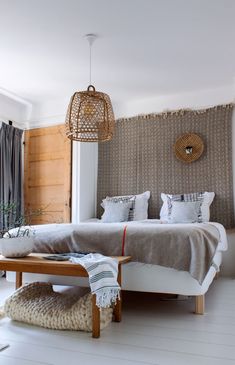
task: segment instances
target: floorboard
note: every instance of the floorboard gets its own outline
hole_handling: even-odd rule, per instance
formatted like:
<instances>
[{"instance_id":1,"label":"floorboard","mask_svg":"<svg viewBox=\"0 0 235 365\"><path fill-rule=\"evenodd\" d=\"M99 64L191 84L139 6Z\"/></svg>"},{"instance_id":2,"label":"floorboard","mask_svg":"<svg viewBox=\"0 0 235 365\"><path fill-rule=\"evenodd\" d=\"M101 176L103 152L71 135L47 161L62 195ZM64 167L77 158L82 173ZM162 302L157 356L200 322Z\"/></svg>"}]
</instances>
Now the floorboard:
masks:
<instances>
[{"instance_id":1,"label":"floorboard","mask_svg":"<svg viewBox=\"0 0 235 365\"><path fill-rule=\"evenodd\" d=\"M206 296L206 314L202 316L193 315L194 305L194 299L183 297L179 300L168 298L164 300L158 296L152 294L134 293L124 293L123 319L122 323L113 323L101 333L101 338L97 340L92 339L90 334L82 332L68 331L55 331L11 321L7 318L0 320L0 343L9 343L10 347L0 353L0 365L28 365L33 364L38 365L42 364L49 365L67 365L69 358L69 364L74 365L80 363L84 365L132 365L136 364L169 365L210 365L235 364L235 313L234 309L235 289L235 280L221 278L214 282ZM0 303L3 303L5 298L13 292L14 288L13 284L9 283L4 279L0 279Z\"/></svg>"}]
</instances>

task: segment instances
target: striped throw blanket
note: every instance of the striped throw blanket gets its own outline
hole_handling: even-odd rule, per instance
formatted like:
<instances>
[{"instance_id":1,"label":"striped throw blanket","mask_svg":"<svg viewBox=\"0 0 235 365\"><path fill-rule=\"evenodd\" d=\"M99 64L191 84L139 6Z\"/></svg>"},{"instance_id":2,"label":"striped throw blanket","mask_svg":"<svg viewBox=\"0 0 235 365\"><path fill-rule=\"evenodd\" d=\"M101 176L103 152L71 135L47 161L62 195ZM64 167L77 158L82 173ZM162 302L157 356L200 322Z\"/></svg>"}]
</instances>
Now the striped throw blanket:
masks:
<instances>
[{"instance_id":1,"label":"striped throw blanket","mask_svg":"<svg viewBox=\"0 0 235 365\"><path fill-rule=\"evenodd\" d=\"M88 273L90 286L92 294L96 294L96 305L100 308L105 308L116 302L116 300L120 298L120 287L117 281L118 269L118 263L115 259L95 253L95 254L90 253L81 258L70 257L70 262L77 263L84 267Z\"/></svg>"}]
</instances>

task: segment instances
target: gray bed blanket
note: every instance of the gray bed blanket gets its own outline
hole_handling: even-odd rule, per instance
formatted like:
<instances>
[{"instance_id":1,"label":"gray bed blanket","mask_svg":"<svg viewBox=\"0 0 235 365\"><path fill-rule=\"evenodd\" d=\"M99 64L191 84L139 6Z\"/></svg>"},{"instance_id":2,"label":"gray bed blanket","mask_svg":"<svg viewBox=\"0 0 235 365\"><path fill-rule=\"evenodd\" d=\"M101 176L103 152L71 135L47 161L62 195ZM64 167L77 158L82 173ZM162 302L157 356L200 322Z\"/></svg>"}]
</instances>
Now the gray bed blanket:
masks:
<instances>
[{"instance_id":1,"label":"gray bed blanket","mask_svg":"<svg viewBox=\"0 0 235 365\"><path fill-rule=\"evenodd\" d=\"M130 255L134 261L150 264L154 264L187 272L201 284L203 281L211 265L220 239L220 235L218 229L214 226L206 223L200 224L156 224L136 223L132 222L127 225L125 240L124 239L124 229L126 224L118 223L110 223L106 224L98 223L64 224L55 224L35 227L36 232L34 252L50 253L81 252L98 252L105 255L111 256Z\"/></svg>"}]
</instances>

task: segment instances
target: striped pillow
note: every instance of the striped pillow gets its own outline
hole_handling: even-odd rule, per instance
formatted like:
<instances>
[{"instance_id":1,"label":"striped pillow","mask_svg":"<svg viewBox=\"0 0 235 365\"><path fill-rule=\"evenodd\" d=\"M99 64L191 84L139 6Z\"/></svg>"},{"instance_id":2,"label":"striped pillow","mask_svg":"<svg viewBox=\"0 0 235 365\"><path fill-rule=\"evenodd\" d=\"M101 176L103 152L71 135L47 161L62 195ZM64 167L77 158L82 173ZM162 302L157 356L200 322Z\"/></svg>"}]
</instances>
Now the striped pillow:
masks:
<instances>
[{"instance_id":1,"label":"striped pillow","mask_svg":"<svg viewBox=\"0 0 235 365\"><path fill-rule=\"evenodd\" d=\"M150 191L146 191L140 194L127 195L123 196L113 196L111 197L107 196L104 200L103 198L101 205L105 210L105 206L106 202L111 201L118 203L122 203L127 201L132 203L129 216L129 221L135 221L144 220L148 218L148 203L150 196Z\"/></svg>"},{"instance_id":2,"label":"striped pillow","mask_svg":"<svg viewBox=\"0 0 235 365\"><path fill-rule=\"evenodd\" d=\"M131 203L130 206L128 218L128 221L132 221L134 220L135 204L136 197L134 196L118 196L116 197L106 197L105 201L110 202L116 203L118 204L129 203L129 202ZM103 200L103 202L101 205L105 210L105 203Z\"/></svg>"},{"instance_id":3,"label":"striped pillow","mask_svg":"<svg viewBox=\"0 0 235 365\"><path fill-rule=\"evenodd\" d=\"M105 210L100 220L104 223L127 222L129 213L131 202L127 202L117 203L111 201L107 201L105 206Z\"/></svg>"},{"instance_id":4,"label":"striped pillow","mask_svg":"<svg viewBox=\"0 0 235 365\"><path fill-rule=\"evenodd\" d=\"M173 206L173 202L185 202L183 203L192 202L198 202L200 203L197 210L197 222L201 223L202 221L203 223L201 207L203 202L204 197L204 193L202 192L198 192L196 193L183 194L169 195L168 193L167 197L168 211L168 221L171 221L172 210ZM182 207L183 209L183 204Z\"/></svg>"}]
</instances>

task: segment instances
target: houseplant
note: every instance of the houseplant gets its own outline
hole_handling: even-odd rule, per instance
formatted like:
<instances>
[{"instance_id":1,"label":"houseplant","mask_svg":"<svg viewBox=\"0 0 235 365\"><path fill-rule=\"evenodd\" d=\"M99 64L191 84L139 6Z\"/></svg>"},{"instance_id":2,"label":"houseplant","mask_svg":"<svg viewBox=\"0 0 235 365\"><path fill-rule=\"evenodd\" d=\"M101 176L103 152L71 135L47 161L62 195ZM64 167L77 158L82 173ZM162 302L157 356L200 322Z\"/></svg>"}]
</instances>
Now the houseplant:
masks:
<instances>
[{"instance_id":1,"label":"houseplant","mask_svg":"<svg viewBox=\"0 0 235 365\"><path fill-rule=\"evenodd\" d=\"M27 256L31 251L32 253L34 238L34 231L30 224L33 217L42 214L42 210L40 209L34 211L30 210L23 215L17 216L17 204L13 202L8 204L0 203L1 226L0 227L0 252L3 256L8 257L23 257Z\"/></svg>"}]
</instances>

